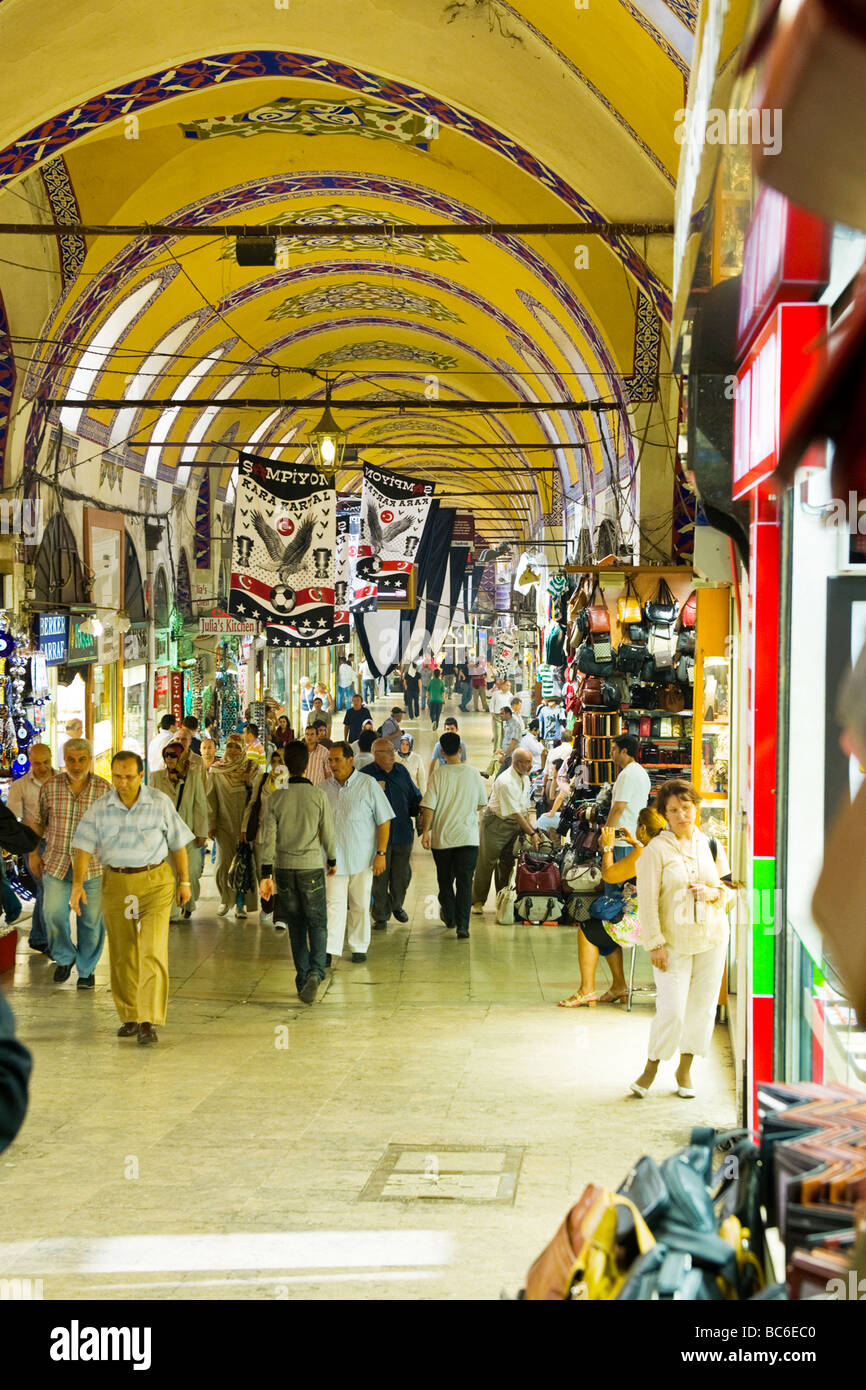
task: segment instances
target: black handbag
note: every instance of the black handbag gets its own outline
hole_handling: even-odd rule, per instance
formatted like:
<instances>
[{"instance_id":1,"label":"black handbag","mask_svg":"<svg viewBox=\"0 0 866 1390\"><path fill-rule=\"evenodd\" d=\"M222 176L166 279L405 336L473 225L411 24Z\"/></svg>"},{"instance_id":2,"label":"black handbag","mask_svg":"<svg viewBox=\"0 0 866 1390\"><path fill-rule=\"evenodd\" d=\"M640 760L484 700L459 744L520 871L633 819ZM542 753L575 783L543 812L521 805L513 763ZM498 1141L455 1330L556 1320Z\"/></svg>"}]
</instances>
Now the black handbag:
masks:
<instances>
[{"instance_id":1,"label":"black handbag","mask_svg":"<svg viewBox=\"0 0 866 1390\"><path fill-rule=\"evenodd\" d=\"M689 656L694 656L696 645L694 628L683 628L678 635L675 650L677 654Z\"/></svg>"},{"instance_id":2,"label":"black handbag","mask_svg":"<svg viewBox=\"0 0 866 1390\"><path fill-rule=\"evenodd\" d=\"M247 894L251 892L255 884L255 870L252 846L248 843L242 842L238 844L228 870L227 879L229 887L237 894Z\"/></svg>"},{"instance_id":3,"label":"black handbag","mask_svg":"<svg viewBox=\"0 0 866 1390\"><path fill-rule=\"evenodd\" d=\"M654 709L658 707L656 693L654 687L646 684L631 686L630 695L630 706L634 709Z\"/></svg>"},{"instance_id":4,"label":"black handbag","mask_svg":"<svg viewBox=\"0 0 866 1390\"><path fill-rule=\"evenodd\" d=\"M612 654L611 659L604 661L598 661L592 642L588 640L582 643L577 652L576 657L577 669L583 674L604 677L613 675L615 670L615 661Z\"/></svg>"},{"instance_id":5,"label":"black handbag","mask_svg":"<svg viewBox=\"0 0 866 1390\"><path fill-rule=\"evenodd\" d=\"M647 620L652 627L668 627L676 620L678 609L676 601L665 579L661 577L654 598L645 605L644 613Z\"/></svg>"},{"instance_id":6,"label":"black handbag","mask_svg":"<svg viewBox=\"0 0 866 1390\"><path fill-rule=\"evenodd\" d=\"M623 627L623 631L626 635L629 642L636 644L646 644L651 634L651 628L649 623L643 620L639 623L635 623L627 624Z\"/></svg>"},{"instance_id":7,"label":"black handbag","mask_svg":"<svg viewBox=\"0 0 866 1390\"><path fill-rule=\"evenodd\" d=\"M616 663L618 670L624 674L637 676L643 679L651 663L646 646L634 643L622 643L618 649Z\"/></svg>"}]
</instances>

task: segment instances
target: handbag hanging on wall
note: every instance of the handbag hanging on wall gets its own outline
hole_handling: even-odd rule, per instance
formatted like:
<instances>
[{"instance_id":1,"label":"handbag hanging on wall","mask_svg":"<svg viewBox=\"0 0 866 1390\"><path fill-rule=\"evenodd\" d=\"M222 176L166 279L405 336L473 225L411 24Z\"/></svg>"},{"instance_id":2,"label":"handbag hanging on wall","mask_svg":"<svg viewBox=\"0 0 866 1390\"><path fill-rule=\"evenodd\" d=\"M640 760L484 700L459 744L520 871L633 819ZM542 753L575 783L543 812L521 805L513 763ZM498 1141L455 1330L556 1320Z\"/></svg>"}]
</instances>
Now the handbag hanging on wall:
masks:
<instances>
[{"instance_id":1,"label":"handbag hanging on wall","mask_svg":"<svg viewBox=\"0 0 866 1390\"><path fill-rule=\"evenodd\" d=\"M605 602L598 602L599 594L599 586L597 580L594 585L589 604L586 610L589 633L594 635L610 633L610 615ZM603 601L603 591L601 595Z\"/></svg>"},{"instance_id":2,"label":"handbag hanging on wall","mask_svg":"<svg viewBox=\"0 0 866 1390\"><path fill-rule=\"evenodd\" d=\"M679 685L665 685L657 688L658 709L659 708L671 713L680 713L685 707L685 697L683 691Z\"/></svg>"},{"instance_id":3,"label":"handbag hanging on wall","mask_svg":"<svg viewBox=\"0 0 866 1390\"><path fill-rule=\"evenodd\" d=\"M677 615L677 603L665 579L661 578L654 596L645 606L644 612L647 620L654 627L668 627L675 622Z\"/></svg>"},{"instance_id":4,"label":"handbag hanging on wall","mask_svg":"<svg viewBox=\"0 0 866 1390\"><path fill-rule=\"evenodd\" d=\"M697 610L697 595L695 590L692 590L682 607L678 620L678 629L692 629L696 626Z\"/></svg>"},{"instance_id":5,"label":"handbag hanging on wall","mask_svg":"<svg viewBox=\"0 0 866 1390\"><path fill-rule=\"evenodd\" d=\"M640 624L642 620L642 610L640 600L636 592L630 576L626 582L625 592L617 602L617 617L620 624Z\"/></svg>"}]
</instances>

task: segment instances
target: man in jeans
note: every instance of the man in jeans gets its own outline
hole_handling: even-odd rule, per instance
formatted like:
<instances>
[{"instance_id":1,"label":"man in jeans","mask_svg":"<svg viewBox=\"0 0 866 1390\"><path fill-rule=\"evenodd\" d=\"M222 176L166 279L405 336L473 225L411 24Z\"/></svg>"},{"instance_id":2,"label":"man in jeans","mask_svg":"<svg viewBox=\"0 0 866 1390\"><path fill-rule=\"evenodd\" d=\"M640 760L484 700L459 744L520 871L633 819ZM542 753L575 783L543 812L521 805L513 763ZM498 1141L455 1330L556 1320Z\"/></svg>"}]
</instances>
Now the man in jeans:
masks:
<instances>
[{"instance_id":1,"label":"man in jeans","mask_svg":"<svg viewBox=\"0 0 866 1390\"><path fill-rule=\"evenodd\" d=\"M487 805L487 793L480 772L462 761L459 734L445 732L439 742L445 760L430 779L423 801L421 816L422 844L425 849L432 848L437 874L442 921L448 930L456 927L458 938L468 939L473 877L478 857L479 838L478 811Z\"/></svg>"},{"instance_id":2,"label":"man in jeans","mask_svg":"<svg viewBox=\"0 0 866 1390\"><path fill-rule=\"evenodd\" d=\"M479 709L479 701L484 712L488 711L486 683L486 662L479 658L470 663L469 667L473 701L473 709L476 713Z\"/></svg>"},{"instance_id":3,"label":"man in jeans","mask_svg":"<svg viewBox=\"0 0 866 1390\"><path fill-rule=\"evenodd\" d=\"M304 1003L312 1004L325 977L327 942L327 910L322 855L326 859L328 877L337 872L334 822L327 796L305 778L309 751L304 743L294 742L285 748L284 759L289 775L288 785L267 797L261 850L262 874L259 889L261 898L268 902L276 893L288 922L298 995Z\"/></svg>"},{"instance_id":4,"label":"man in jeans","mask_svg":"<svg viewBox=\"0 0 866 1390\"><path fill-rule=\"evenodd\" d=\"M31 871L43 879L43 911L50 953L56 964L53 981L63 984L69 977L74 964L78 968L78 989L93 988L95 966L101 955L105 938L101 907L102 867L97 856L93 857L85 886L86 902L77 922L77 945L72 943L70 931L70 900L73 883L72 841L81 818L94 803L113 789L108 781L92 772L92 749L87 739L75 738L66 742L63 749L65 770L46 780L40 795L38 829L45 840L44 853L35 851L31 857Z\"/></svg>"}]
</instances>

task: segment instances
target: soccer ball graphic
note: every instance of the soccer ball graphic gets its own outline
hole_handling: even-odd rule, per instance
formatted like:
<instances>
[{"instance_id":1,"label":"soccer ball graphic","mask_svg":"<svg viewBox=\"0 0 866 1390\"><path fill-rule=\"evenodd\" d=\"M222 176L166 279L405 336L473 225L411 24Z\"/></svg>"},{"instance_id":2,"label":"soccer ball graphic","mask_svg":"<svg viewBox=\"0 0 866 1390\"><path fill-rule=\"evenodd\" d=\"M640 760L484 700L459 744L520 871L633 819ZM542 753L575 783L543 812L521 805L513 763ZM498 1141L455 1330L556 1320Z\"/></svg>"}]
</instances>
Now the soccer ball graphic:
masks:
<instances>
[{"instance_id":1,"label":"soccer ball graphic","mask_svg":"<svg viewBox=\"0 0 866 1390\"><path fill-rule=\"evenodd\" d=\"M292 612L296 605L296 594L294 590L285 586L279 586L272 589L270 595L270 605L277 613L288 614Z\"/></svg>"}]
</instances>

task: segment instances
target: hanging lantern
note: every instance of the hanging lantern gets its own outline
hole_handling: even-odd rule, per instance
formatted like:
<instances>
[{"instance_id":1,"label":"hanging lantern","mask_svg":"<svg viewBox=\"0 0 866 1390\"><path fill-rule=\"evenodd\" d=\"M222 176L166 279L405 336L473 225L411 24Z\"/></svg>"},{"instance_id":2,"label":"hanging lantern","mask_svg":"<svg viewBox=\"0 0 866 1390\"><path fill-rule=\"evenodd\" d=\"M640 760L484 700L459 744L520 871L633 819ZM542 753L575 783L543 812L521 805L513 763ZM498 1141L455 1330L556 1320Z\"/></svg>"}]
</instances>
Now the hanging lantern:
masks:
<instances>
[{"instance_id":1,"label":"hanging lantern","mask_svg":"<svg viewBox=\"0 0 866 1390\"><path fill-rule=\"evenodd\" d=\"M331 382L325 381L325 409L317 425L310 431L309 442L317 465L322 471L332 472L341 466L346 445L346 434L336 423L330 409Z\"/></svg>"}]
</instances>

